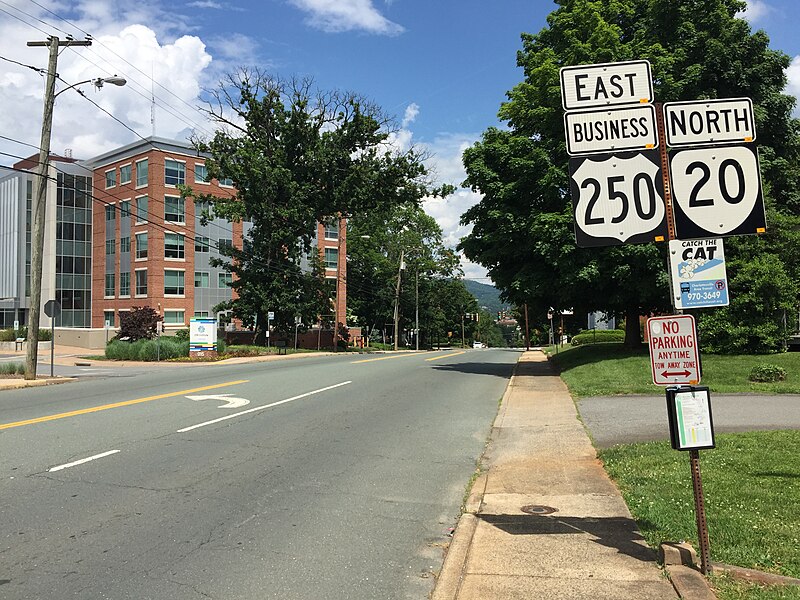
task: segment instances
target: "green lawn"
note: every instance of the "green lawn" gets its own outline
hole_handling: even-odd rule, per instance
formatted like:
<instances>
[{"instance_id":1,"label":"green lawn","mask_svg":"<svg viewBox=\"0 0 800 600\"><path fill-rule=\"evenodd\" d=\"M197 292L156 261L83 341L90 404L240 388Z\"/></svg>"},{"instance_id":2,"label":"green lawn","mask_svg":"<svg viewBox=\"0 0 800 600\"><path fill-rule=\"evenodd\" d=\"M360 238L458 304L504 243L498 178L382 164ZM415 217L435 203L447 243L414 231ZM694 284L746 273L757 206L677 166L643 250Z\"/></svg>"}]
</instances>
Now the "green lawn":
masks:
<instances>
[{"instance_id":1,"label":"green lawn","mask_svg":"<svg viewBox=\"0 0 800 600\"><path fill-rule=\"evenodd\" d=\"M800 520L798 510L800 495L800 431L775 431L718 435L716 449L701 451L701 468L706 503L712 560L729 564L800 578ZM672 450L668 441L642 444L623 445L600 451L600 455L610 476L615 479L646 540L655 547L663 541L687 540L698 548L688 453ZM800 599L800 586L766 589L734 582L724 578L716 578L712 581L719 589L721 599L784 598Z\"/></svg>"},{"instance_id":2,"label":"green lawn","mask_svg":"<svg viewBox=\"0 0 800 600\"><path fill-rule=\"evenodd\" d=\"M551 360L558 370L573 396L580 397L623 394L639 394L662 395L664 387L653 385L648 349L645 344L638 350L625 349L621 344L609 343L574 347L568 346L559 347L557 354L554 346L547 350ZM780 393L800 393L800 351L773 355L750 355L730 356L702 354L702 385L708 385L712 392L721 393L743 392L773 394ZM786 381L772 383L755 383L748 380L751 369L759 364L773 364L783 367L787 373Z\"/></svg>"}]
</instances>

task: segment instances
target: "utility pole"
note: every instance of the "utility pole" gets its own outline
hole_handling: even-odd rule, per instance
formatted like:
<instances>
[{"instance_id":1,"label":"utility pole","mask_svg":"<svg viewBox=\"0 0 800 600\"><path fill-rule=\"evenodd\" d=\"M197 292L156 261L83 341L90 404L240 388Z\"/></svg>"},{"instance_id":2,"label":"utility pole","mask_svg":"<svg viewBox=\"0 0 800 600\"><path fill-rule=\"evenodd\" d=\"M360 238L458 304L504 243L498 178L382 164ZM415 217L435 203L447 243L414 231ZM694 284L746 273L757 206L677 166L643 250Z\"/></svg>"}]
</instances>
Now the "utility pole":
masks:
<instances>
[{"instance_id":1,"label":"utility pole","mask_svg":"<svg viewBox=\"0 0 800 600\"><path fill-rule=\"evenodd\" d=\"M394 319L394 351L398 350L398 344L399 312L399 302L401 283L401 276L404 265L404 249L401 249L400 260L398 271L395 294Z\"/></svg>"},{"instance_id":2,"label":"utility pole","mask_svg":"<svg viewBox=\"0 0 800 600\"><path fill-rule=\"evenodd\" d=\"M36 378L36 369L38 357L38 346L40 315L44 233L46 213L46 195L48 184L50 142L55 94L55 84L58 54L59 48L67 46L91 46L91 40L60 40L55 36L50 36L47 41L35 41L27 42L28 47L49 47L49 57L44 98L44 105L39 157L37 191L33 200L32 217L30 302L28 320L28 339L25 369L25 379L31 380Z\"/></svg>"},{"instance_id":3,"label":"utility pole","mask_svg":"<svg viewBox=\"0 0 800 600\"><path fill-rule=\"evenodd\" d=\"M419 290L418 265L415 271L415 348L418 352L419 348ZM785 324L785 311L784 313L784 326Z\"/></svg>"}]
</instances>

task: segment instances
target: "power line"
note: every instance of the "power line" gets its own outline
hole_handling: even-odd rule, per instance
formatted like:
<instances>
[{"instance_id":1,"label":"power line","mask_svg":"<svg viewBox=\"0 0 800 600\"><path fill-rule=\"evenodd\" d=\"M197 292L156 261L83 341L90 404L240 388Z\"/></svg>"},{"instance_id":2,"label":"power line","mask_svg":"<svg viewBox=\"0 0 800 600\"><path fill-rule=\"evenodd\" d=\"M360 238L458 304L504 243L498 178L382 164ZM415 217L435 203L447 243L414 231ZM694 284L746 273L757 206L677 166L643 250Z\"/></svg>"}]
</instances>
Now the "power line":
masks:
<instances>
[{"instance_id":1,"label":"power line","mask_svg":"<svg viewBox=\"0 0 800 600\"><path fill-rule=\"evenodd\" d=\"M172 90L158 82L134 64L130 62L124 57L115 52L114 50L98 40L93 40L98 44L113 54L160 88L194 111L200 112L199 108L190 104L173 92ZM34 0L31 0L31 2L64 22L80 31L85 35L90 36L89 33L70 21ZM190 118L186 123L192 125Z\"/></svg>"}]
</instances>

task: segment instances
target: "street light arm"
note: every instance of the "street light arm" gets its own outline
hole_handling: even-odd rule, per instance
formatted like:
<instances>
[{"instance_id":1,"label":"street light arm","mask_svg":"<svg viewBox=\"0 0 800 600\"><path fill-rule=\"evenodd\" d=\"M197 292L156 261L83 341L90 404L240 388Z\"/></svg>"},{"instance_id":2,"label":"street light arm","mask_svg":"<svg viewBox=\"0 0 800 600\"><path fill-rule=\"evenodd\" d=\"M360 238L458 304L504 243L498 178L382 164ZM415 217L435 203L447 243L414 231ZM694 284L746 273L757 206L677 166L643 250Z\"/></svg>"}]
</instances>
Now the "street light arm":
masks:
<instances>
[{"instance_id":1,"label":"street light arm","mask_svg":"<svg viewBox=\"0 0 800 600\"><path fill-rule=\"evenodd\" d=\"M87 83L93 83L97 89L101 89L106 82L114 85L121 86L127 85L127 80L121 77L115 76L103 78L100 77L86 80L72 84L54 94L54 99L59 95L67 90L76 88Z\"/></svg>"}]
</instances>

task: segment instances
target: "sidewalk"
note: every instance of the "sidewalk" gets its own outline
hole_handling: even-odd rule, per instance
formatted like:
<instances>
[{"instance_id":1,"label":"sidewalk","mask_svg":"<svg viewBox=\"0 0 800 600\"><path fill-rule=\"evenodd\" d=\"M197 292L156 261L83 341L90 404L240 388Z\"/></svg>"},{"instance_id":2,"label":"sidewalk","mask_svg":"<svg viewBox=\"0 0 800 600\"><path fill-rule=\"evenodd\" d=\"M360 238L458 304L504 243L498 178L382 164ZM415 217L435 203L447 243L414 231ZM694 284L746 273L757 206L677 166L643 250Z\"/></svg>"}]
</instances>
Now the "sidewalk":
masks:
<instances>
[{"instance_id":1,"label":"sidewalk","mask_svg":"<svg viewBox=\"0 0 800 600\"><path fill-rule=\"evenodd\" d=\"M485 474L475 482L466 512L460 520L434 591L433 600L588 599L645 599L672 600L679 597L656 563L656 556L642 538L616 486L609 480L577 415L575 406L561 379L552 373L544 355L539 352L524 353L503 399L484 459Z\"/></svg>"}]
</instances>

